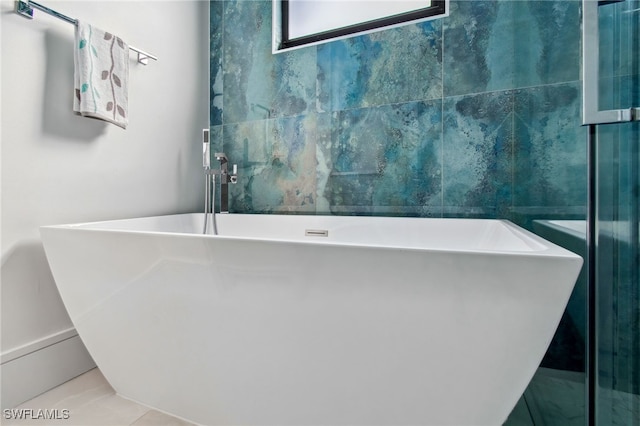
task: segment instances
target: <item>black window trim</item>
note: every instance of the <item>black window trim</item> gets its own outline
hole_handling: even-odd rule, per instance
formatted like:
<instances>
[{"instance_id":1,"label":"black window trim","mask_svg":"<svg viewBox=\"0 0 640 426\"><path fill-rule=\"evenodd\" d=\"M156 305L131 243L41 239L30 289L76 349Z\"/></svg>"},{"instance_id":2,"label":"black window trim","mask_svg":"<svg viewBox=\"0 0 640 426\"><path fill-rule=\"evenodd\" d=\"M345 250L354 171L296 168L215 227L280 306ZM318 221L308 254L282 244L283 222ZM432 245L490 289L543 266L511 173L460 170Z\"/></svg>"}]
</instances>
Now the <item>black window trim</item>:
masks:
<instances>
[{"instance_id":1,"label":"black window trim","mask_svg":"<svg viewBox=\"0 0 640 426\"><path fill-rule=\"evenodd\" d=\"M289 39L288 23L289 19L289 0L281 0L281 41L278 50L288 49L305 45L343 37L358 33L364 32L379 28L382 29L389 26L405 23L416 20L421 20L446 14L446 0L433 0L431 6L414 11L383 18L349 26L296 38Z\"/></svg>"}]
</instances>

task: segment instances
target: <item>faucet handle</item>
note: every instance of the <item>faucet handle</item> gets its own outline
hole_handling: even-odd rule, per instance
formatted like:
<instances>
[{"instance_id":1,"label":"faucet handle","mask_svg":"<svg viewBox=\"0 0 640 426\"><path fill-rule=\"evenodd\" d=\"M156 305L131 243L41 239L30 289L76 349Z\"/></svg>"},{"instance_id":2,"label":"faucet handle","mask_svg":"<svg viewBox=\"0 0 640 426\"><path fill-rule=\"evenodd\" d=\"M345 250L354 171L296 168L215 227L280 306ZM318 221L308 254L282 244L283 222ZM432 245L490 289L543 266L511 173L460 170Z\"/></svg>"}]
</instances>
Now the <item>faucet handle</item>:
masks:
<instances>
[{"instance_id":1,"label":"faucet handle","mask_svg":"<svg viewBox=\"0 0 640 426\"><path fill-rule=\"evenodd\" d=\"M237 164L233 164L232 170L232 174L230 176L230 181L232 184L236 184L237 182Z\"/></svg>"},{"instance_id":2,"label":"faucet handle","mask_svg":"<svg viewBox=\"0 0 640 426\"><path fill-rule=\"evenodd\" d=\"M226 163L228 160L225 154L221 152L216 152L218 153L215 153L216 160L220 161L222 163Z\"/></svg>"}]
</instances>

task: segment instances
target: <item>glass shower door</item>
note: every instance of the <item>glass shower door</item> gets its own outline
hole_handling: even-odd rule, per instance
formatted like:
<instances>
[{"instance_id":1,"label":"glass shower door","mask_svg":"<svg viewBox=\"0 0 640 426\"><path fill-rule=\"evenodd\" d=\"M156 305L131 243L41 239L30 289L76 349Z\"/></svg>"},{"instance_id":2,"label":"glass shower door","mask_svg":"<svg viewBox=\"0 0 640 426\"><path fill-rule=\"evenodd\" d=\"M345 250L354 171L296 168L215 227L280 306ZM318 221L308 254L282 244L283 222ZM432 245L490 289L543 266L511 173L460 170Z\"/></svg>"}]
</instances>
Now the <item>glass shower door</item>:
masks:
<instances>
[{"instance_id":1,"label":"glass shower door","mask_svg":"<svg viewBox=\"0 0 640 426\"><path fill-rule=\"evenodd\" d=\"M597 425L640 425L640 322L638 234L639 206L638 188L640 184L638 169L640 154L638 148L640 140L640 123L634 122L597 130L597 190L595 234L595 289L594 317L595 335L593 357L589 361L595 363L591 380L595 381L592 395L595 421Z\"/></svg>"},{"instance_id":2,"label":"glass shower door","mask_svg":"<svg viewBox=\"0 0 640 426\"><path fill-rule=\"evenodd\" d=\"M604 1L583 0L583 7L583 103L583 123L589 125L590 160L589 257L589 285L588 416L590 425L623 425L640 424L640 241L639 232L640 210L640 52L640 0Z\"/></svg>"}]
</instances>

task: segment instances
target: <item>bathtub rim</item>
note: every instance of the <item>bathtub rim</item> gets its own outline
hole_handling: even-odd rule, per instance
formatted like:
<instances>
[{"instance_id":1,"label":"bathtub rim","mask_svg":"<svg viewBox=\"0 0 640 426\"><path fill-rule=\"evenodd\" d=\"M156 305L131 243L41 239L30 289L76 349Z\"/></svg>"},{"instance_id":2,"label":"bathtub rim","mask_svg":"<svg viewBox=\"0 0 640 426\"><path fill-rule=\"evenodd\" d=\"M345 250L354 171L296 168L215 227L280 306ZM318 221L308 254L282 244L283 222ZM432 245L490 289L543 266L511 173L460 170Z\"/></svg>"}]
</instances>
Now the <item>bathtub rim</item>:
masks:
<instances>
[{"instance_id":1,"label":"bathtub rim","mask_svg":"<svg viewBox=\"0 0 640 426\"><path fill-rule=\"evenodd\" d=\"M432 253L457 253L491 255L531 256L536 257L543 256L563 258L574 258L583 262L582 257L519 226L507 219L487 218L434 218L387 216L358 216L336 215L232 213L228 215L251 217L267 216L296 217L375 218L398 220L477 221L498 223L507 228L510 232L530 246L529 241L544 248L525 250L512 250L465 248L411 247L404 246L397 244L368 244L327 240L309 239L272 238L205 234L198 232L183 232L134 229L126 229L95 227L97 225L111 224L149 219L194 216L203 216L203 213L180 213L172 214L72 223L40 226L40 229L50 229L106 233L170 236L177 238L201 238L228 241L248 241L289 244L305 246L309 245L346 247L366 249L386 249Z\"/></svg>"}]
</instances>

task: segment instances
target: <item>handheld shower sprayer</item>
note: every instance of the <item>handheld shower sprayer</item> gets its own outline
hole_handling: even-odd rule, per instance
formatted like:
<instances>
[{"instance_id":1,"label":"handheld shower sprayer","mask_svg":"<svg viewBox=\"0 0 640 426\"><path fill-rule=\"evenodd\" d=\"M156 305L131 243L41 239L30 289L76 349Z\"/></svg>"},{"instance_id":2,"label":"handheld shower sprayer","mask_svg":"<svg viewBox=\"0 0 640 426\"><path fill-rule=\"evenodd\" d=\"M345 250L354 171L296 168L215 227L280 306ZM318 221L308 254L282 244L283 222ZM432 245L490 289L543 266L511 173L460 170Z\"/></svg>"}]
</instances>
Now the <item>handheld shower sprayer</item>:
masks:
<instances>
[{"instance_id":1,"label":"handheld shower sprayer","mask_svg":"<svg viewBox=\"0 0 640 426\"><path fill-rule=\"evenodd\" d=\"M210 129L202 129L203 155L203 166L205 178L205 198L204 215L203 234L206 234L210 215L212 217L213 234L217 234L217 226L215 220L214 204L215 196L215 175L210 172L210 162L211 158L210 151Z\"/></svg>"},{"instance_id":2,"label":"handheld shower sprayer","mask_svg":"<svg viewBox=\"0 0 640 426\"><path fill-rule=\"evenodd\" d=\"M210 129L202 129L203 152L203 167L205 170L210 168Z\"/></svg>"},{"instance_id":3,"label":"handheld shower sprayer","mask_svg":"<svg viewBox=\"0 0 640 426\"><path fill-rule=\"evenodd\" d=\"M220 175L220 213L229 213L229 196L228 183L237 184L237 165L233 163L231 175L228 171L228 159L224 152L217 152L214 154L215 158L220 164L219 170L212 170L210 163L211 159L210 142L210 129L203 129L202 137L203 147L203 165L205 177L205 198L204 219L203 234L207 233L209 218L211 215L212 221L213 234L217 236L217 226L215 213L216 175Z\"/></svg>"}]
</instances>

